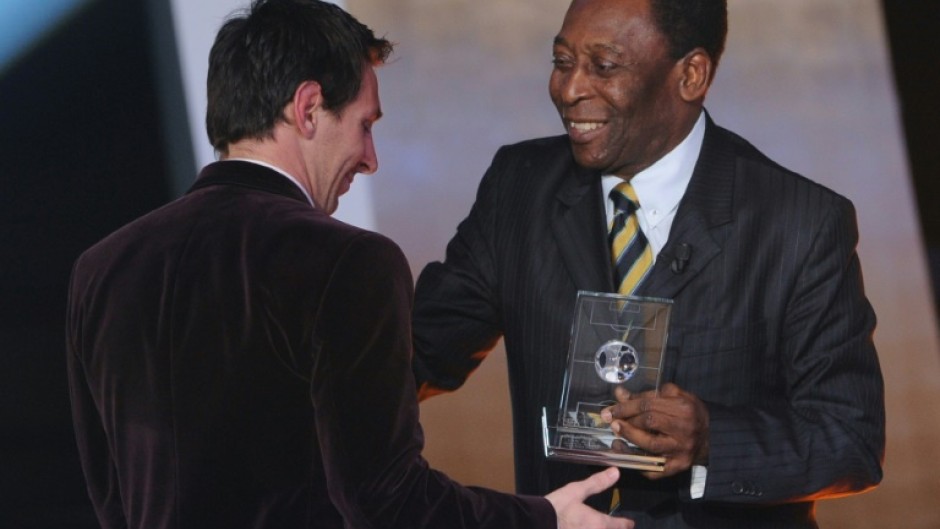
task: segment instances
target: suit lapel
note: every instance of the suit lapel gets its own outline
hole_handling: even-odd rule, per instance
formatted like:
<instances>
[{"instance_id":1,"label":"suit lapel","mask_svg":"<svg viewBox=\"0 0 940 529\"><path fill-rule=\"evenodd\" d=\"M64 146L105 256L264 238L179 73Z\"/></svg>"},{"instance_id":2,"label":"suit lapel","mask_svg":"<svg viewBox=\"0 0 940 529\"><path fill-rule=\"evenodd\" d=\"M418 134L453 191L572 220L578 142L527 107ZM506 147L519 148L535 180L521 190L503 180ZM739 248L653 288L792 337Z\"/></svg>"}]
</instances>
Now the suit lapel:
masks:
<instances>
[{"instance_id":1,"label":"suit lapel","mask_svg":"<svg viewBox=\"0 0 940 529\"><path fill-rule=\"evenodd\" d=\"M723 135L722 131L707 117L706 131L701 152L688 187L678 208L667 243L660 253L650 275L638 290L637 295L673 298L716 256L722 251L722 245L730 231L727 225L733 221L733 188L735 167L733 146ZM688 258L681 267L674 267L683 246L688 250Z\"/></svg>"},{"instance_id":2,"label":"suit lapel","mask_svg":"<svg viewBox=\"0 0 940 529\"><path fill-rule=\"evenodd\" d=\"M578 167L570 159L563 169L562 182L556 195L551 214L552 229L565 265L578 289L584 290L610 292L613 288L613 282L609 254L605 237L606 225L599 173Z\"/></svg>"}]
</instances>

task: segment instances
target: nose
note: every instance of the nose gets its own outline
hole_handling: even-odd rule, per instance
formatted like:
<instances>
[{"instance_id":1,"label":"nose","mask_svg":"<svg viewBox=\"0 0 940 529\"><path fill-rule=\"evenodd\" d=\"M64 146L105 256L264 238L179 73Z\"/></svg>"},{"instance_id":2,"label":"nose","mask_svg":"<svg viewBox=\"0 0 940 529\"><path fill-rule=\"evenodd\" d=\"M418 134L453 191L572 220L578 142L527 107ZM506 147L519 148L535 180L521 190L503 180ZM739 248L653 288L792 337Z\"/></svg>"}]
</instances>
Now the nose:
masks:
<instances>
[{"instance_id":1,"label":"nose","mask_svg":"<svg viewBox=\"0 0 940 529\"><path fill-rule=\"evenodd\" d=\"M358 172L362 174L372 174L376 172L378 168L378 162L373 140L371 134L370 134L366 140L365 151L359 165Z\"/></svg>"},{"instance_id":2,"label":"nose","mask_svg":"<svg viewBox=\"0 0 940 529\"><path fill-rule=\"evenodd\" d=\"M552 75L552 92L557 104L562 104L566 106L570 106L589 96L590 90L590 83L587 74L582 67L577 66L566 72L554 71Z\"/></svg>"}]
</instances>

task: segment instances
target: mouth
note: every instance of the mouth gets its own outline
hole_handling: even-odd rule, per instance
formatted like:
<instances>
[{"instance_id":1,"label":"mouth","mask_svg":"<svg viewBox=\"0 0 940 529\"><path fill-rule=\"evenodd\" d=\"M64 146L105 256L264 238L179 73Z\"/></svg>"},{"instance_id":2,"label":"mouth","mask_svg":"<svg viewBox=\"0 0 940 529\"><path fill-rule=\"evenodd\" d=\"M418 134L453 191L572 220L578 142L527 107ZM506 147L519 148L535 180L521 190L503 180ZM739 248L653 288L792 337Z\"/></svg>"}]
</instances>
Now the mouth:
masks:
<instances>
[{"instance_id":1,"label":"mouth","mask_svg":"<svg viewBox=\"0 0 940 529\"><path fill-rule=\"evenodd\" d=\"M599 134L606 126L606 122L600 121L579 120L567 119L565 121L566 129L572 142L577 143L584 143L589 141Z\"/></svg>"},{"instance_id":2,"label":"mouth","mask_svg":"<svg viewBox=\"0 0 940 529\"><path fill-rule=\"evenodd\" d=\"M340 195L347 193L350 189L354 179L356 173L351 173L346 176L342 178L340 187L339 192Z\"/></svg>"}]
</instances>

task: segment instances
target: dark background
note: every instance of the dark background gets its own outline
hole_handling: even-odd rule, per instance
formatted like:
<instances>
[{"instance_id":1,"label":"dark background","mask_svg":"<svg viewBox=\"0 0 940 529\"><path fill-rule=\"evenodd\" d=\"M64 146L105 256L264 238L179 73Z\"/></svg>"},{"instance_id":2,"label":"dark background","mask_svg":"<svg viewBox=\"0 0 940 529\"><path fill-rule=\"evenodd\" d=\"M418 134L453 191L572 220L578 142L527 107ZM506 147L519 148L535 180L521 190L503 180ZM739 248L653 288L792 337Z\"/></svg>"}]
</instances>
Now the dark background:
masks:
<instances>
[{"instance_id":1,"label":"dark background","mask_svg":"<svg viewBox=\"0 0 940 529\"><path fill-rule=\"evenodd\" d=\"M0 119L2 130L0 161L0 323L0 529L98 527L86 495L72 432L65 371L64 322L67 283L71 265L80 252L122 224L170 199L170 188L156 86L148 5L138 0L100 0L91 3L0 76Z\"/></svg>"},{"instance_id":2,"label":"dark background","mask_svg":"<svg viewBox=\"0 0 940 529\"><path fill-rule=\"evenodd\" d=\"M96 0L0 75L0 169L0 413L0 529L92 528L97 526L85 492L70 423L64 349L64 311L69 270L79 253L115 228L171 199L175 171L193 165L187 128L176 113L162 112L168 101L179 103L180 88L166 0ZM909 1L885 0L884 5L912 175L936 298L940 306L940 179L940 58L940 0Z\"/></svg>"}]
</instances>

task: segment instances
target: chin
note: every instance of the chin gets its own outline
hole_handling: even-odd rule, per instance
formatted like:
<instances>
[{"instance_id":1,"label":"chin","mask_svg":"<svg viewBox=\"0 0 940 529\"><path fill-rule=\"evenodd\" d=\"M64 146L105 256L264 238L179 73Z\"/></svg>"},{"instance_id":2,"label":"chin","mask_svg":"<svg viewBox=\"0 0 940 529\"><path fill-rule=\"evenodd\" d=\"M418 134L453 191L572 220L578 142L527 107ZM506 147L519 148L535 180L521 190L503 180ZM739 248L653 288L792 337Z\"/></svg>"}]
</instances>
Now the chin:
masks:
<instances>
[{"instance_id":1,"label":"chin","mask_svg":"<svg viewBox=\"0 0 940 529\"><path fill-rule=\"evenodd\" d=\"M577 164L582 167L593 170L604 171L608 169L611 165L603 161L599 160L595 157L580 155L575 150L574 155L574 159Z\"/></svg>"}]
</instances>

